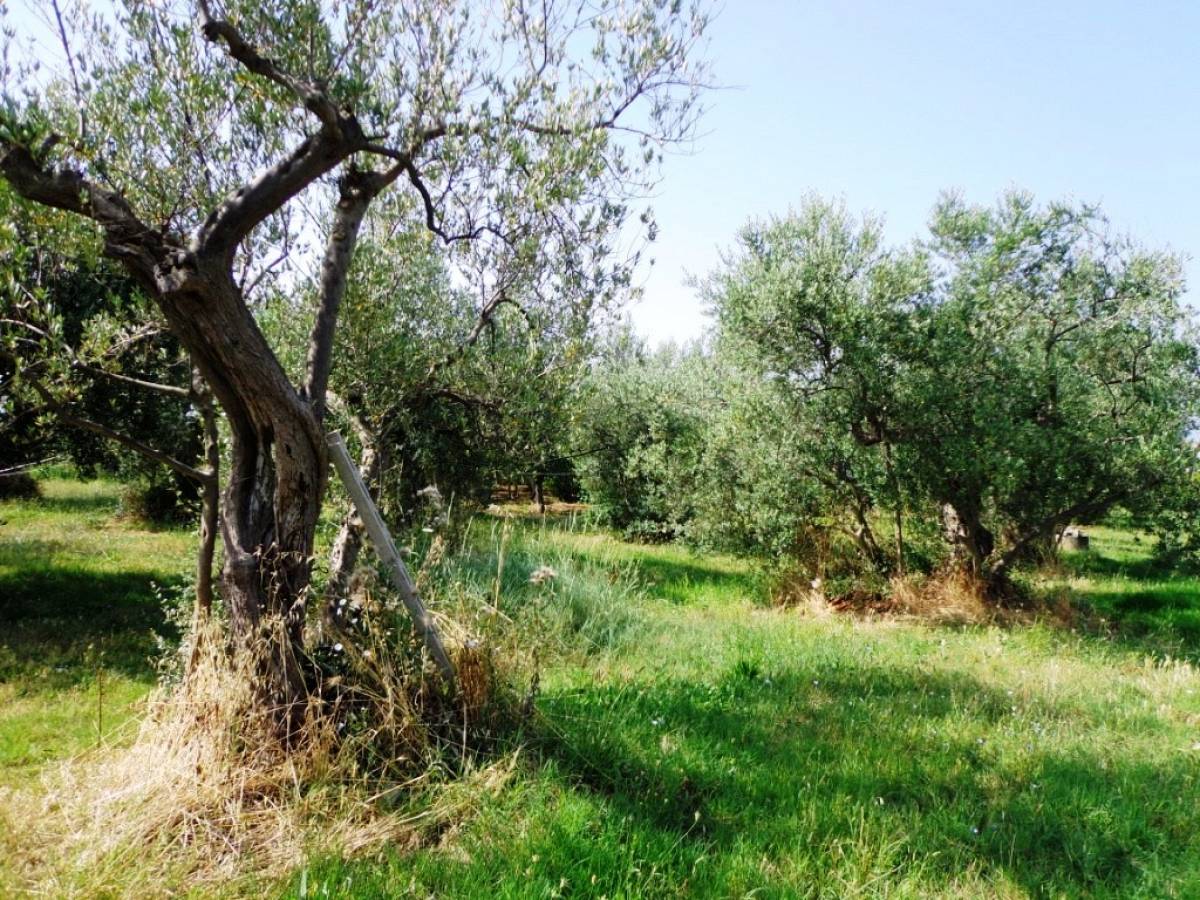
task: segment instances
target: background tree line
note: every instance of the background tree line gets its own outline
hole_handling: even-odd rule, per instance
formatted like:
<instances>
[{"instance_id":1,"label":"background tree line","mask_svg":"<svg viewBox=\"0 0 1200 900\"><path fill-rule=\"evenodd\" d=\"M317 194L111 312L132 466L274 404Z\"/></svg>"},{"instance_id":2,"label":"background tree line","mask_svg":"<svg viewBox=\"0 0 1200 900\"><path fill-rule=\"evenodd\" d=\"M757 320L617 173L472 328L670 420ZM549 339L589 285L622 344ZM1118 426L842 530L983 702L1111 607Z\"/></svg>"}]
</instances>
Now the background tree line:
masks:
<instances>
[{"instance_id":1,"label":"background tree line","mask_svg":"<svg viewBox=\"0 0 1200 900\"><path fill-rule=\"evenodd\" d=\"M410 522L420 491L429 485L465 504L486 504L497 483L541 483L570 500L578 483L600 522L645 540L680 540L759 558L782 575L843 585L954 566L1003 588L1014 565L1053 553L1062 528L1118 512L1159 533L1159 553L1189 565L1197 544L1195 424L1198 398L1196 338L1177 259L1115 236L1097 209L1078 205L1037 206L1028 196L1010 193L989 209L946 196L934 208L928 237L905 248L885 247L878 222L814 198L781 218L747 226L723 264L697 285L708 301L714 329L702 345L650 349L623 324L578 308L537 316L514 305L481 326L469 292L455 288L438 244L382 215L367 220L355 276L346 293L330 391L333 420L372 461L381 503L395 524ZM160 379L185 398L190 376L179 347L162 327L146 327L145 299L98 255L83 231L33 219L7 193L10 303L5 335L54 391L42 396L8 363L4 458L18 463L52 450L67 453L82 468L102 466L165 497L195 497L187 478L137 453L119 452L85 423L158 437L190 464L201 465L204 448L196 409L136 384ZM261 303L259 318L288 369L303 369L308 298L276 290ZM84 427L54 428L53 407Z\"/></svg>"},{"instance_id":2,"label":"background tree line","mask_svg":"<svg viewBox=\"0 0 1200 900\"><path fill-rule=\"evenodd\" d=\"M1097 209L1079 204L1042 205L1013 192L988 209L946 195L934 208L927 237L907 247L888 247L876 220L855 218L839 205L811 198L786 216L747 226L720 266L699 284L713 317L713 331L702 345L649 352L628 337L611 343L583 386L574 444L604 448L578 466L583 486L605 522L632 535L675 537L754 556L804 579L835 577L843 584L944 567L969 571L1002 595L1015 565L1053 552L1063 528L1121 511L1161 533L1160 551L1182 560L1197 546L1194 519L1196 474L1197 350L1194 316L1185 304L1179 259L1115 235Z\"/></svg>"}]
</instances>

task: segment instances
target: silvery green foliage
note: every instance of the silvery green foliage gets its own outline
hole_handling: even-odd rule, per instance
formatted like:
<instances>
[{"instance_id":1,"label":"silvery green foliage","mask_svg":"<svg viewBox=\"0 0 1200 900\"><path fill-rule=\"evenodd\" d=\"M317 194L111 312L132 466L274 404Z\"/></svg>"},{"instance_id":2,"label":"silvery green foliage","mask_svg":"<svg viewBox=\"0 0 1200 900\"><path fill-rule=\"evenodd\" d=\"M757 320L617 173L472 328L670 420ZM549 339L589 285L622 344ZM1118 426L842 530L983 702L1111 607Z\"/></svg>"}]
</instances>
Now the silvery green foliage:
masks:
<instances>
[{"instance_id":1,"label":"silvery green foliage","mask_svg":"<svg viewBox=\"0 0 1200 900\"><path fill-rule=\"evenodd\" d=\"M641 217L643 236L653 236L653 220L641 201L655 181L664 149L691 137L707 72L699 53L708 16L695 4L661 0L604 0L590 3L438 0L230 0L209 2L119 0L110 8L75 0L60 0L68 58L47 72L37 47L10 28L4 42L1 133L34 150L45 163L71 166L123 195L144 222L167 233L189 235L220 202L297 146L314 128L306 91L317 92L358 121L369 144L349 164L379 168L402 156L413 162L396 187L411 199L395 212L445 241L455 283L469 289L480 312L504 303L605 306L624 294L637 257L622 226L630 217ZM321 232L334 197L329 179L271 214L238 248L239 281L251 298L273 287L287 291L316 273ZM234 62L215 30L207 35L197 16L206 8L212 21L226 22L297 91ZM48 34L58 34L49 6L43 11Z\"/></svg>"},{"instance_id":2,"label":"silvery green foliage","mask_svg":"<svg viewBox=\"0 0 1200 900\"><path fill-rule=\"evenodd\" d=\"M706 360L700 347L679 348L671 345L652 352L628 333L616 333L583 383L574 419L573 438L576 470L584 493L604 524L645 540L663 540L683 535L693 515L696 470L703 450L707 415L712 407L711 384L705 373Z\"/></svg>"},{"instance_id":3,"label":"silvery green foliage","mask_svg":"<svg viewBox=\"0 0 1200 900\"><path fill-rule=\"evenodd\" d=\"M724 350L777 395L776 406L790 427L793 466L828 491L822 514L855 534L864 553L888 566L888 522L898 505L906 518L930 521L947 505L957 511L974 564L998 573L1070 521L1098 516L1115 503L1142 502L1196 468L1187 438L1199 411L1195 317L1181 302L1183 286L1178 259L1115 237L1095 208L1062 204L1038 207L1025 195L1009 194L992 208L972 207L946 196L934 210L930 239L908 248L886 248L876 222L855 220L841 207L812 199L787 216L746 227L734 252L704 286L718 319Z\"/></svg>"}]
</instances>

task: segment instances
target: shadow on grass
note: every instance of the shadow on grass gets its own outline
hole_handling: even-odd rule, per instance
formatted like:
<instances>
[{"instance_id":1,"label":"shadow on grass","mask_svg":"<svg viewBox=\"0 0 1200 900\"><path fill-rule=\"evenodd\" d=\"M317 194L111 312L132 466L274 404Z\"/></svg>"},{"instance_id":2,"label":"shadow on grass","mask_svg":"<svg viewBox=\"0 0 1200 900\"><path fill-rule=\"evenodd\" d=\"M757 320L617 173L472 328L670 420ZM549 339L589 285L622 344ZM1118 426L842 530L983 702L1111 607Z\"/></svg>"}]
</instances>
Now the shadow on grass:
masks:
<instances>
[{"instance_id":1,"label":"shadow on grass","mask_svg":"<svg viewBox=\"0 0 1200 900\"><path fill-rule=\"evenodd\" d=\"M717 594L728 600L753 598L759 594L759 585L750 573L729 572L704 563L702 559L687 560L665 559L649 555L636 557L636 566L654 593L678 603L686 603L695 599L698 594Z\"/></svg>"},{"instance_id":2,"label":"shadow on grass","mask_svg":"<svg viewBox=\"0 0 1200 900\"><path fill-rule=\"evenodd\" d=\"M1059 563L1066 572L1078 577L1108 577L1127 578L1139 580L1168 580L1174 575L1170 566L1150 555L1133 558L1119 559L1094 551L1085 552L1062 552L1059 558Z\"/></svg>"},{"instance_id":3,"label":"shadow on grass","mask_svg":"<svg viewBox=\"0 0 1200 900\"><path fill-rule=\"evenodd\" d=\"M73 568L60 563L51 566L33 565L0 575L0 681L37 673L36 688L56 691L90 678L98 655L102 653L104 667L140 679L153 679L155 672L150 658L155 648L154 634L171 634L155 590L155 584L170 590L180 582L155 579L144 573L99 573L83 568Z\"/></svg>"},{"instance_id":4,"label":"shadow on grass","mask_svg":"<svg viewBox=\"0 0 1200 900\"><path fill-rule=\"evenodd\" d=\"M1060 568L1071 577L1096 580L1079 592L1079 600L1088 613L1102 620L1101 628L1106 637L1133 651L1158 656L1166 655L1200 662L1200 580L1174 571L1162 562L1149 557L1119 559L1093 552L1062 554Z\"/></svg>"},{"instance_id":5,"label":"shadow on grass","mask_svg":"<svg viewBox=\"0 0 1200 900\"><path fill-rule=\"evenodd\" d=\"M51 512L74 515L91 514L101 514L112 515L117 511L119 504L112 492L90 492L76 491L63 495L44 495L31 503L32 506Z\"/></svg>"},{"instance_id":6,"label":"shadow on grass","mask_svg":"<svg viewBox=\"0 0 1200 900\"><path fill-rule=\"evenodd\" d=\"M1200 595L1176 584L1165 584L1130 590L1089 590L1085 599L1094 614L1103 618L1108 638L1126 649L1160 658L1166 656L1200 663Z\"/></svg>"},{"instance_id":7,"label":"shadow on grass","mask_svg":"<svg viewBox=\"0 0 1200 900\"><path fill-rule=\"evenodd\" d=\"M693 847L656 862L678 885L689 877L683 862L701 855L737 855L772 863L708 886L714 895L731 895L762 886L784 893L798 888L785 873L795 857L808 855L811 872L859 847L894 847L892 864L919 871L924 890L948 884L971 867L1017 882L1032 895L1126 895L1167 886L1147 883L1145 860L1154 858L1159 878L1164 871L1195 875L1192 796L1196 771L1190 760L1107 767L1100 754L1041 750L1038 730L1029 725L1028 749L993 750L979 735L1003 731L997 723L1011 716L1011 698L964 676L905 673L889 669L861 669L812 680L794 675L767 679L749 667L728 674L713 685L677 682L590 689L545 697L541 751L580 788L598 793L633 830L664 835L648 844ZM970 714L972 727L962 728L962 713ZM1060 710L1057 714L1085 717L1081 711Z\"/></svg>"}]
</instances>

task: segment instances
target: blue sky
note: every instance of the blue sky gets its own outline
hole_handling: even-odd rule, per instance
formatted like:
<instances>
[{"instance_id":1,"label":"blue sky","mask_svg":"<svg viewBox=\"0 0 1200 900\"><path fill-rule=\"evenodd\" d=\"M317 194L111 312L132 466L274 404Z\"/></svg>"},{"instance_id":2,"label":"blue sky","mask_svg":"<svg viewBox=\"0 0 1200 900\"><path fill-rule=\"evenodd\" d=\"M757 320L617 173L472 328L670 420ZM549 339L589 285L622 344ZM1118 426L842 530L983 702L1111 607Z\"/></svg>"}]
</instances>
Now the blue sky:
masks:
<instances>
[{"instance_id":1,"label":"blue sky","mask_svg":"<svg viewBox=\"0 0 1200 900\"><path fill-rule=\"evenodd\" d=\"M695 337L704 325L700 303L683 283L684 272L707 273L747 219L785 212L810 192L843 198L852 210L868 210L886 217L889 238L902 243L920 234L939 191L958 188L970 201L987 203L1012 186L1032 191L1039 199L1070 198L1100 203L1118 230L1191 256L1200 248L1200 2L1146 2L934 2L728 0L709 33L716 79L731 88L711 95L703 136L690 156L670 158L654 206L662 232L652 251L658 264L643 276L646 298L631 311L638 330L654 341ZM1190 260L1186 270L1195 282L1198 268Z\"/></svg>"}]
</instances>

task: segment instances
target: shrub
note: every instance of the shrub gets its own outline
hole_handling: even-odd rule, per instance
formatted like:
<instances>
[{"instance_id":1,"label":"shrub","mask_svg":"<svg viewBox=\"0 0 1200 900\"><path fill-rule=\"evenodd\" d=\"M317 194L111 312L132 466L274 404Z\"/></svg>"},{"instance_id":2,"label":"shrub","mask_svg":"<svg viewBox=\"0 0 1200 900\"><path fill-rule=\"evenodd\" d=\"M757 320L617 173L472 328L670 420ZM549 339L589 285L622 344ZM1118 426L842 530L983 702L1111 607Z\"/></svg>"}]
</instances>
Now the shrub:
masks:
<instances>
[{"instance_id":1,"label":"shrub","mask_svg":"<svg viewBox=\"0 0 1200 900\"><path fill-rule=\"evenodd\" d=\"M0 475L0 500L35 499L40 496L40 489L36 480L26 472L17 472L8 474Z\"/></svg>"},{"instance_id":2,"label":"shrub","mask_svg":"<svg viewBox=\"0 0 1200 900\"><path fill-rule=\"evenodd\" d=\"M182 524L191 521L196 515L195 489L186 483L181 486L173 476L140 478L123 486L120 494L119 511L121 516L137 521L160 525Z\"/></svg>"}]
</instances>

